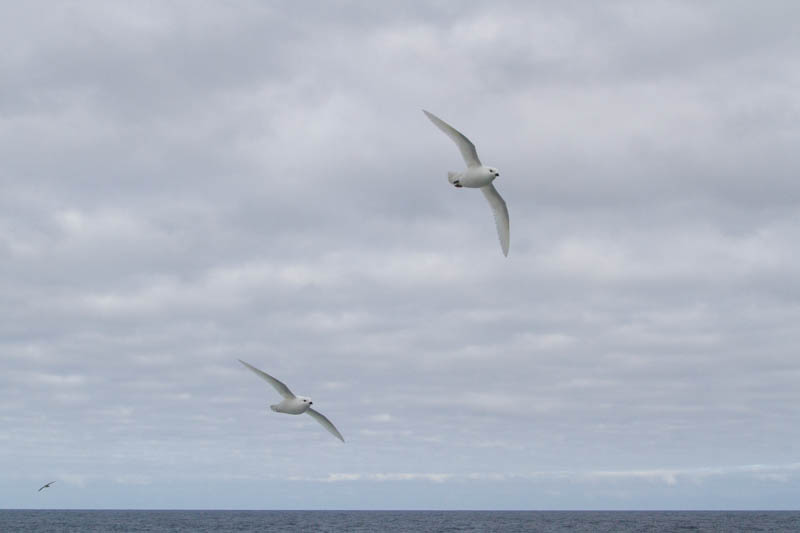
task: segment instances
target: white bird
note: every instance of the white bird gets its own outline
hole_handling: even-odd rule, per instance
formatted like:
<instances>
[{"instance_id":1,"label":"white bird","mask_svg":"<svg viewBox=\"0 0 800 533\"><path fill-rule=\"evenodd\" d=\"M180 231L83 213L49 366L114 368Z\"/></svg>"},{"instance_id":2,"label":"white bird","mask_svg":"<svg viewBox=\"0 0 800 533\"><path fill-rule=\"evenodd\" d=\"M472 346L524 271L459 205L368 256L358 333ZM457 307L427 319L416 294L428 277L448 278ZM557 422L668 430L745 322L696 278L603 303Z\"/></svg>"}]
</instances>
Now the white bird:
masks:
<instances>
[{"instance_id":1,"label":"white bird","mask_svg":"<svg viewBox=\"0 0 800 533\"><path fill-rule=\"evenodd\" d=\"M40 491L41 491L46 488L49 488L52 484L56 482L57 481L52 481L48 483L39 488L37 492Z\"/></svg>"},{"instance_id":2,"label":"white bird","mask_svg":"<svg viewBox=\"0 0 800 533\"><path fill-rule=\"evenodd\" d=\"M474 144L465 136L448 124L428 111L423 110L426 116L442 131L453 140L458 147L467 166L467 170L460 172L448 172L448 181L456 187L480 188L492 208L496 224L498 235L503 253L507 257L509 248L510 236L509 217L506 203L495 188L492 183L500 174L496 168L484 166L479 159Z\"/></svg>"},{"instance_id":3,"label":"white bird","mask_svg":"<svg viewBox=\"0 0 800 533\"><path fill-rule=\"evenodd\" d=\"M238 361L244 365L260 377L270 383L284 399L280 403L269 406L273 411L281 413L296 415L305 413L310 415L332 434L344 443L344 438L332 423L323 415L319 412L311 408L312 402L311 398L294 395L286 385L277 379L241 360Z\"/></svg>"}]
</instances>

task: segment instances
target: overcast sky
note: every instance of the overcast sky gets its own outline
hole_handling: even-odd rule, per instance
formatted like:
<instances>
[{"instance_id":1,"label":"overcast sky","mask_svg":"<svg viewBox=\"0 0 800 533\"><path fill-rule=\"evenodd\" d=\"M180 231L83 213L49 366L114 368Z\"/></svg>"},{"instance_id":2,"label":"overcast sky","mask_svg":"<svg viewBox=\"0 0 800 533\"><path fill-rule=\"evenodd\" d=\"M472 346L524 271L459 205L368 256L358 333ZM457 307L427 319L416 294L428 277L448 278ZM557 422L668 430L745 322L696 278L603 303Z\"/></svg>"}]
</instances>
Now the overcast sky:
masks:
<instances>
[{"instance_id":1,"label":"overcast sky","mask_svg":"<svg viewBox=\"0 0 800 533\"><path fill-rule=\"evenodd\" d=\"M522 509L796 508L800 479L800 155L800 40L797 2L214 2L5 2L0 9L0 460L0 506L8 508ZM449 186L446 172L464 167L457 149L420 111L428 108L471 138L483 162L501 170L495 185L509 204L512 242L508 259L501 254L490 210L480 192ZM308 416L292 417L270 412L278 394L237 362L238 357L264 369L314 401L346 437L343 445Z\"/></svg>"}]
</instances>

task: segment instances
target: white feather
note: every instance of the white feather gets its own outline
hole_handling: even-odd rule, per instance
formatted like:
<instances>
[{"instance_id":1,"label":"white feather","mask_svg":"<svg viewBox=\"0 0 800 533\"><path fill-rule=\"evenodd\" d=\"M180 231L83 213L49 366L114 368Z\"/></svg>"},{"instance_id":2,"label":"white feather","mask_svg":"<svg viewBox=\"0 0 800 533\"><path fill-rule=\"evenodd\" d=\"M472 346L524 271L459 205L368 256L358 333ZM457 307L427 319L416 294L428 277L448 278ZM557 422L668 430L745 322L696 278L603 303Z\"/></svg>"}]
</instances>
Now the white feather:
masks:
<instances>
[{"instance_id":1,"label":"white feather","mask_svg":"<svg viewBox=\"0 0 800 533\"><path fill-rule=\"evenodd\" d=\"M508 256L510 237L510 226L508 210L505 202L492 184L481 187L481 190L488 201L490 205L494 215L498 236L504 256Z\"/></svg>"},{"instance_id":2,"label":"white feather","mask_svg":"<svg viewBox=\"0 0 800 533\"><path fill-rule=\"evenodd\" d=\"M426 115L436 126L453 140L459 149L465 162L468 167L480 167L482 164L479 159L474 145L469 139L454 128L430 112L423 110Z\"/></svg>"},{"instance_id":3,"label":"white feather","mask_svg":"<svg viewBox=\"0 0 800 533\"><path fill-rule=\"evenodd\" d=\"M345 442L342 436L329 419L317 411L312 408L309 408L305 411L316 420L332 434L343 442Z\"/></svg>"}]
</instances>

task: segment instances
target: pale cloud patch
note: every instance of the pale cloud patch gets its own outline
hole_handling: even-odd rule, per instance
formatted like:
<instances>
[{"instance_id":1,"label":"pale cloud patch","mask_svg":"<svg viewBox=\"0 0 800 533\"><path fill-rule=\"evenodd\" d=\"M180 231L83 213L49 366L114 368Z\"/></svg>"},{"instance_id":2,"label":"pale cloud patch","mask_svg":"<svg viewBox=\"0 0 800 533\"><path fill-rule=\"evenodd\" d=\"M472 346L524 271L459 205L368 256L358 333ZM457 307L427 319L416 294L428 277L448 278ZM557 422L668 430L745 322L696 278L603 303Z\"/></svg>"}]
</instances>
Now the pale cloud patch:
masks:
<instances>
[{"instance_id":1,"label":"pale cloud patch","mask_svg":"<svg viewBox=\"0 0 800 533\"><path fill-rule=\"evenodd\" d=\"M351 385L349 383L342 381L326 381L322 383L321 387L326 390L338 391L343 390L351 389Z\"/></svg>"},{"instance_id":2,"label":"pale cloud patch","mask_svg":"<svg viewBox=\"0 0 800 533\"><path fill-rule=\"evenodd\" d=\"M114 478L114 482L118 484L125 485L134 485L143 486L150 485L152 481L151 477L144 475L127 474L129 475L118 476Z\"/></svg>"},{"instance_id":3,"label":"pale cloud patch","mask_svg":"<svg viewBox=\"0 0 800 533\"><path fill-rule=\"evenodd\" d=\"M292 476L287 479L297 481L313 481L330 483L345 482L395 482L418 481L427 481L435 483L442 483L457 477L452 474L444 473L416 473L399 472L395 473L331 473L324 477L318 478L299 476Z\"/></svg>"},{"instance_id":4,"label":"pale cloud patch","mask_svg":"<svg viewBox=\"0 0 800 533\"><path fill-rule=\"evenodd\" d=\"M57 475L58 480L73 486L81 488L85 488L89 482L93 480L95 476L86 474L74 473L61 473Z\"/></svg>"},{"instance_id":5,"label":"pale cloud patch","mask_svg":"<svg viewBox=\"0 0 800 533\"><path fill-rule=\"evenodd\" d=\"M49 386L80 386L86 384L88 381L86 376L77 374L71 374L63 375L44 373L31 373L26 379L34 383Z\"/></svg>"},{"instance_id":6,"label":"pale cloud patch","mask_svg":"<svg viewBox=\"0 0 800 533\"><path fill-rule=\"evenodd\" d=\"M667 470L632 470L628 471L598 471L590 472L585 476L589 479L625 479L629 478L659 481L671 486L676 485L678 472Z\"/></svg>"},{"instance_id":7,"label":"pale cloud patch","mask_svg":"<svg viewBox=\"0 0 800 533\"><path fill-rule=\"evenodd\" d=\"M418 473L395 472L391 473L332 473L322 478L295 478L299 480L332 482L351 481L417 481L421 480L439 483L450 481L496 481L501 482L525 480L535 481L558 480L569 480L573 482L613 482L636 479L653 482L659 482L671 487L678 485L681 479L695 483L714 477L726 477L744 474L750 475L756 479L779 482L785 482L793 478L800 469L800 465L794 463L783 465L746 465L726 467L709 467L661 469L599 470L574 470L522 472Z\"/></svg>"}]
</instances>

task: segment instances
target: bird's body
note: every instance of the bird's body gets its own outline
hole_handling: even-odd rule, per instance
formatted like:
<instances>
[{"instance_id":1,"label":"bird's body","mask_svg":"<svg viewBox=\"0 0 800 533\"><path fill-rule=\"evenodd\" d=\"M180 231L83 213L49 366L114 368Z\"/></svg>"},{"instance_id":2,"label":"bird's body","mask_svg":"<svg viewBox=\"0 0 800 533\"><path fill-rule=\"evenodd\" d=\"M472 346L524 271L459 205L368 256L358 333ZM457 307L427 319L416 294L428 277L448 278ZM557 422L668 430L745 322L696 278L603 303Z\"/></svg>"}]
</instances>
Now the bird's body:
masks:
<instances>
[{"instance_id":1,"label":"bird's body","mask_svg":"<svg viewBox=\"0 0 800 533\"><path fill-rule=\"evenodd\" d=\"M287 398L277 404L271 405L270 407L273 411L286 414L291 414L296 415L305 413L313 403L310 398L298 397L293 398Z\"/></svg>"},{"instance_id":2,"label":"bird's body","mask_svg":"<svg viewBox=\"0 0 800 533\"><path fill-rule=\"evenodd\" d=\"M331 422L323 415L310 407L313 403L311 399L307 397L294 395L288 387L283 383L275 378L264 372L241 360L238 360L245 366L257 375L271 384L284 399L280 403L271 405L271 410L279 413L295 415L304 414L308 414L316 420L332 434L343 442L345 441L341 434Z\"/></svg>"},{"instance_id":3,"label":"bird's body","mask_svg":"<svg viewBox=\"0 0 800 533\"><path fill-rule=\"evenodd\" d=\"M510 227L508 210L505 202L494 187L493 182L499 176L499 172L496 168L484 166L478 157L474 144L465 136L448 124L428 111L422 110L432 123L454 141L467 165L467 169L460 172L448 172L448 181L457 188L479 188L484 194L492 209L502 250L507 257L510 241Z\"/></svg>"},{"instance_id":4,"label":"bird's body","mask_svg":"<svg viewBox=\"0 0 800 533\"><path fill-rule=\"evenodd\" d=\"M37 492L39 492L46 488L50 488L51 485L57 481L52 481L48 483L39 488Z\"/></svg>"},{"instance_id":5,"label":"bird's body","mask_svg":"<svg viewBox=\"0 0 800 533\"><path fill-rule=\"evenodd\" d=\"M488 167L481 166L477 167L471 167L462 172L448 172L448 179L450 183L458 187L477 188L481 188L491 184L497 176L495 169L491 169Z\"/></svg>"}]
</instances>

